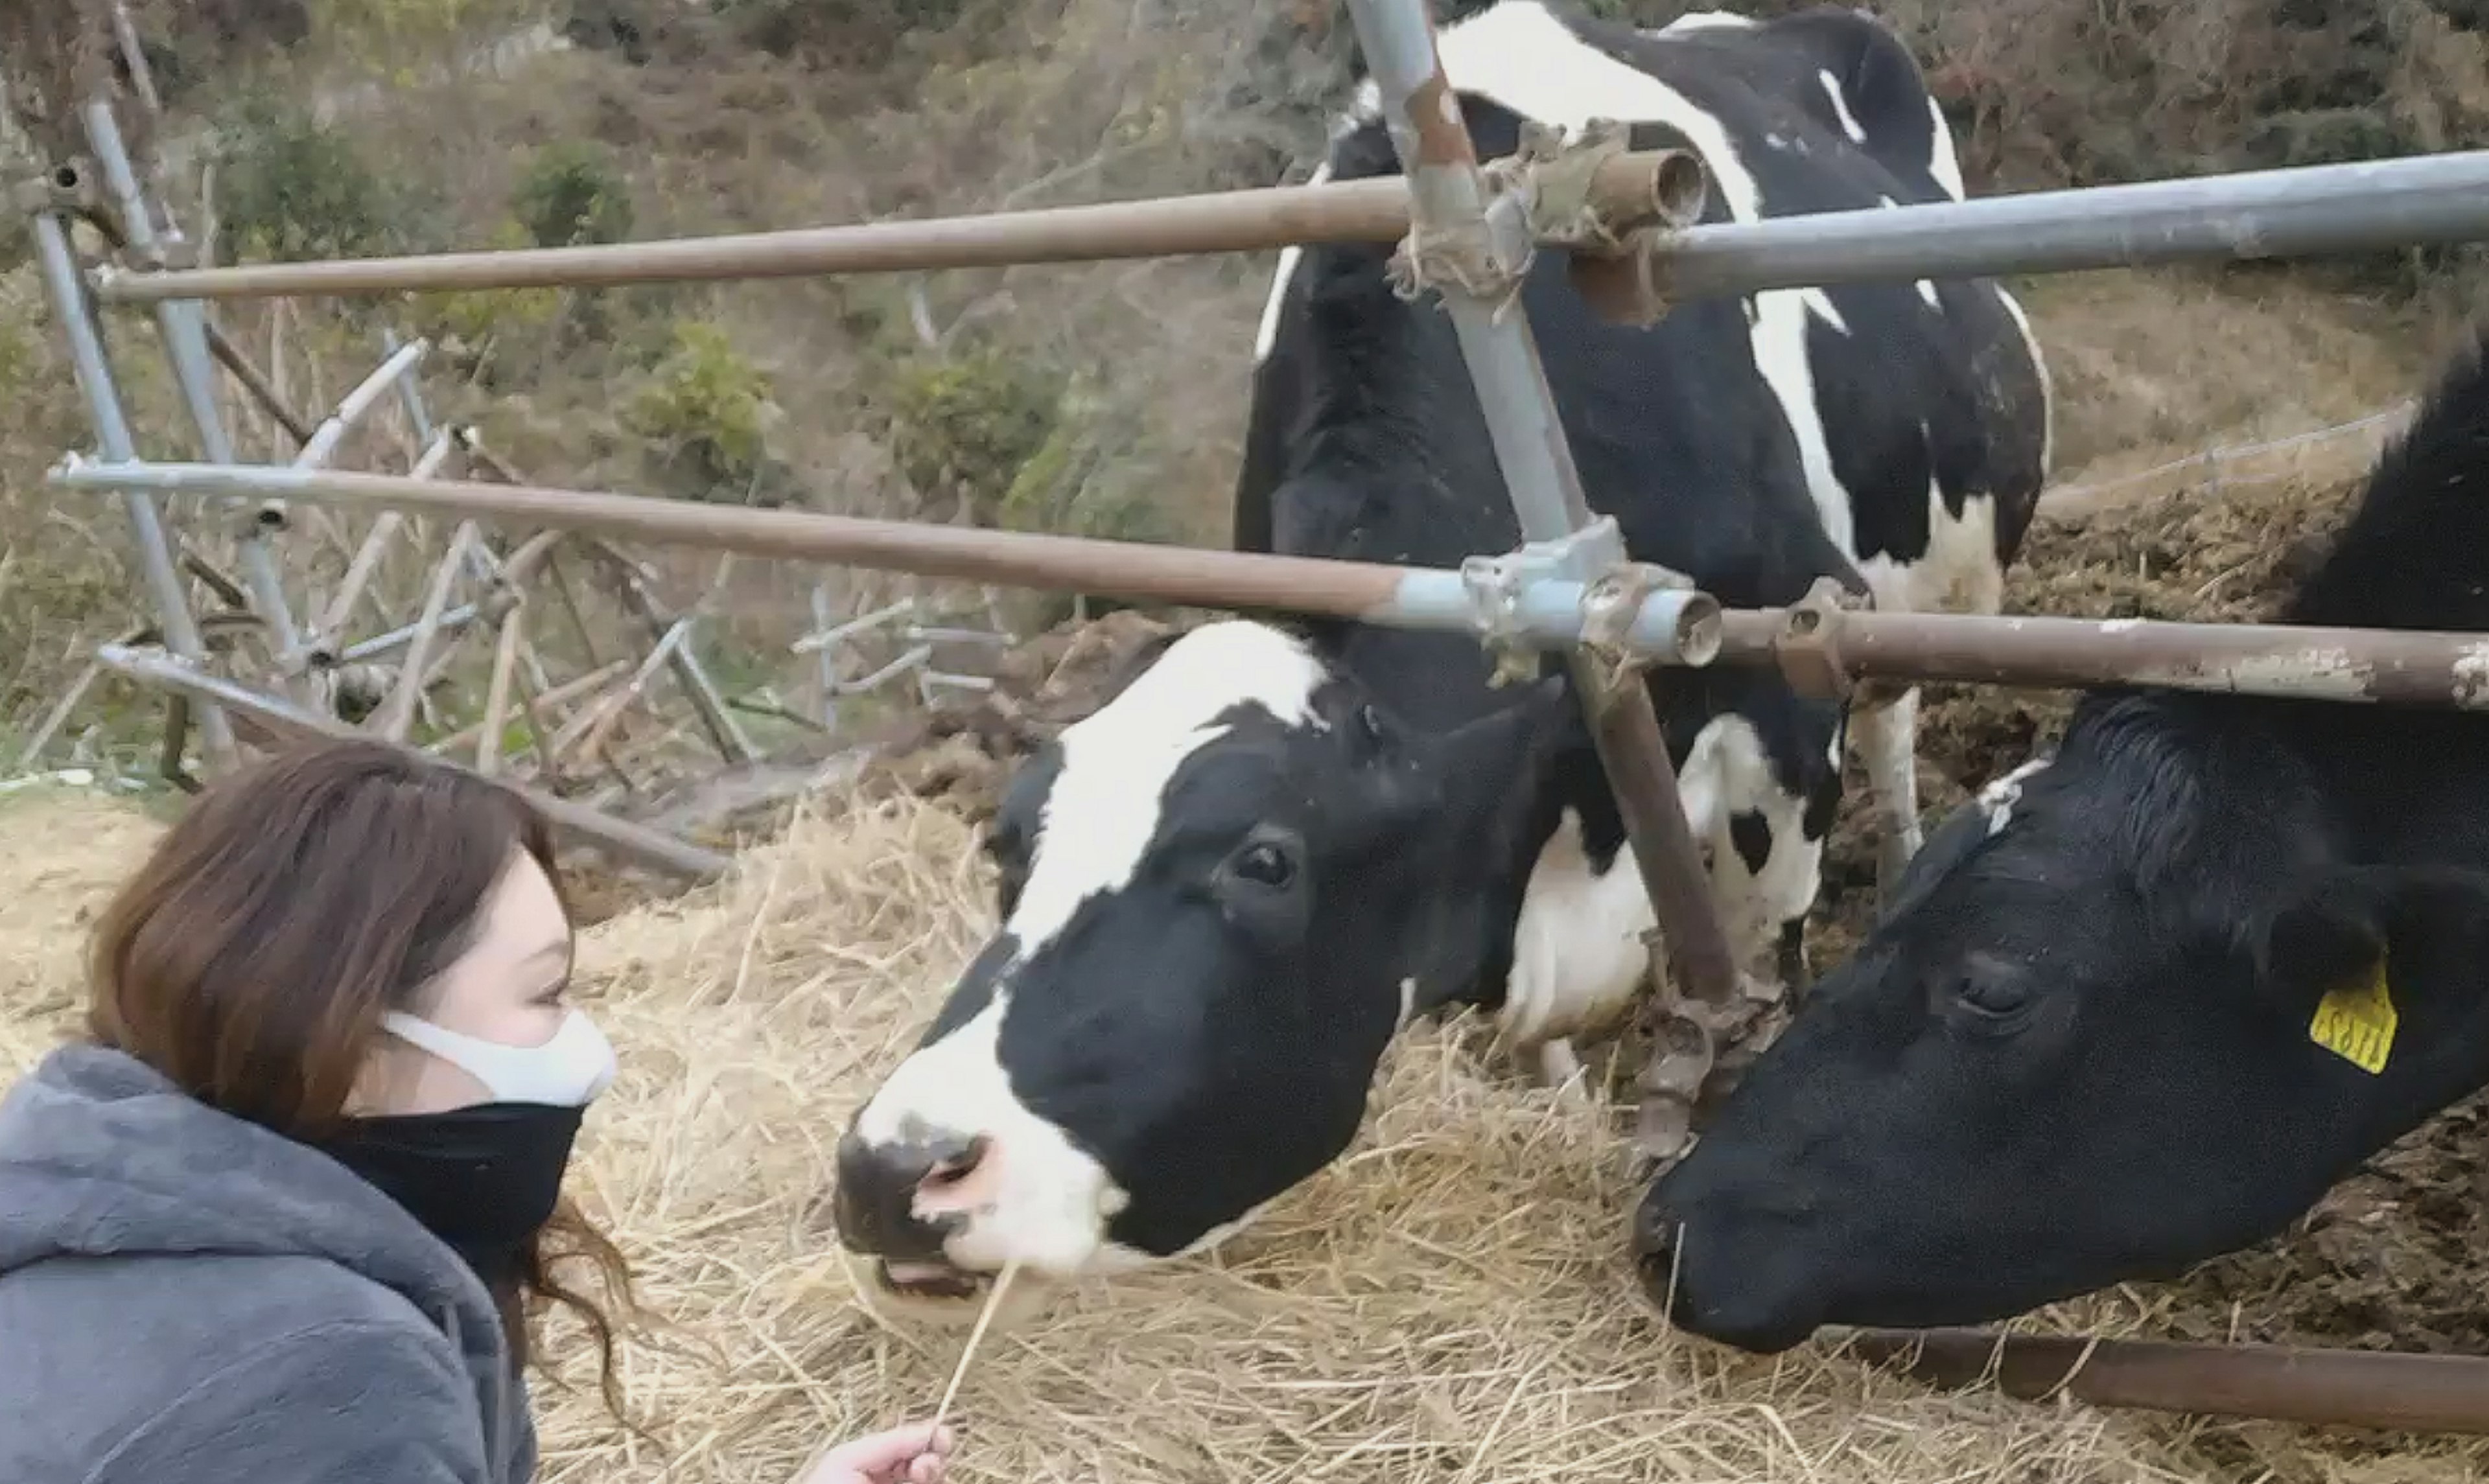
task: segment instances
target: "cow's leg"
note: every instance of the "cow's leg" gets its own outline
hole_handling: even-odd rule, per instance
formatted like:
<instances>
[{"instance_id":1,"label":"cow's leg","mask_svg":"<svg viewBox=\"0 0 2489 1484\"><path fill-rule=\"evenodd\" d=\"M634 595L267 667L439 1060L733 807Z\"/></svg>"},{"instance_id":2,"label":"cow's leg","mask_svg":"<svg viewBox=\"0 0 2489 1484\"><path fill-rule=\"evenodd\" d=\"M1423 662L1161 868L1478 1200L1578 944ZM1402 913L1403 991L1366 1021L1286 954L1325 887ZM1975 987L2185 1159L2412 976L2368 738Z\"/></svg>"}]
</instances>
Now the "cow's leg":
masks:
<instances>
[{"instance_id":1,"label":"cow's leg","mask_svg":"<svg viewBox=\"0 0 2489 1484\"><path fill-rule=\"evenodd\" d=\"M1852 694L1849 724L1870 783L1870 794L1884 827L1877 861L1878 901L1889 901L1903 870L1923 843L1915 768L1919 690L1913 686L1895 691L1870 683Z\"/></svg>"}]
</instances>

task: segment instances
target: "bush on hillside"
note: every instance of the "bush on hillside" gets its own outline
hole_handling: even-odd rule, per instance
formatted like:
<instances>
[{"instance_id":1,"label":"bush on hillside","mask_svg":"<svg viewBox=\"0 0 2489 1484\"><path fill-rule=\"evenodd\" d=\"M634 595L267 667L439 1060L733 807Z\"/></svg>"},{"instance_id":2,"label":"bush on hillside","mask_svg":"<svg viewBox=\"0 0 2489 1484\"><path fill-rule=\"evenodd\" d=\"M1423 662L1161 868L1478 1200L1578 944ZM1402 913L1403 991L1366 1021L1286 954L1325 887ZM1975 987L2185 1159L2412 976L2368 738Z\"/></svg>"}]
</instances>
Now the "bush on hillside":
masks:
<instances>
[{"instance_id":1,"label":"bush on hillside","mask_svg":"<svg viewBox=\"0 0 2489 1484\"><path fill-rule=\"evenodd\" d=\"M1062 377L1019 355L993 346L952 355L930 352L901 362L889 376L886 393L887 440L894 462L921 499L934 505L957 502L976 525L998 525L1023 468L1044 448L1055 428L1065 388Z\"/></svg>"},{"instance_id":2,"label":"bush on hillside","mask_svg":"<svg viewBox=\"0 0 2489 1484\"><path fill-rule=\"evenodd\" d=\"M437 247L438 216L424 191L373 167L349 134L323 126L305 107L271 92L253 92L241 99L221 123L216 147L219 214L235 258L291 261L416 251Z\"/></svg>"},{"instance_id":3,"label":"bush on hillside","mask_svg":"<svg viewBox=\"0 0 2489 1484\"><path fill-rule=\"evenodd\" d=\"M636 217L628 183L603 148L591 142L564 139L536 151L512 193L512 213L537 246L552 247L617 243L630 238Z\"/></svg>"},{"instance_id":4,"label":"bush on hillside","mask_svg":"<svg viewBox=\"0 0 2489 1484\"><path fill-rule=\"evenodd\" d=\"M673 348L624 410L624 426L651 442L651 474L668 493L678 498L732 502L780 503L788 495L789 471L769 454L768 433L781 417L770 376L736 349L727 331L708 322L685 322L673 328Z\"/></svg>"}]
</instances>

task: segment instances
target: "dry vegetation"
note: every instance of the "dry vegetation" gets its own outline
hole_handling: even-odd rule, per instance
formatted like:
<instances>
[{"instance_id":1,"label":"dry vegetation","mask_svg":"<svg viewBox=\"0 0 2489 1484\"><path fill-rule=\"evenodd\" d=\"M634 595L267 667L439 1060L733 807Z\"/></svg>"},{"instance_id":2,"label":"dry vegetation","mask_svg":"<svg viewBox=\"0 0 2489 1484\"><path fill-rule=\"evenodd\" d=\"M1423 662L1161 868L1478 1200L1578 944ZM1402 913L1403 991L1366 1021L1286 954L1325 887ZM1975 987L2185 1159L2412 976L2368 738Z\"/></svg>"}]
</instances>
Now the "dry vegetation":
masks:
<instances>
[{"instance_id":1,"label":"dry vegetation","mask_svg":"<svg viewBox=\"0 0 2489 1484\"><path fill-rule=\"evenodd\" d=\"M2176 1419L1927 1391L1817 1345L1772 1360L1738 1356L1666 1330L1636 1296L1618 1237L1630 1198L1620 1128L1502 1077L1457 1024L1414 1035L1389 1057L1359 1147L1223 1252L1147 1278L1073 1292L1039 1321L990 1338L961 1390L962 1478L1154 1481L1640 1480L1715 1484L2469 1484L2489 1469L2489 1444ZM998 774L952 766L911 780L940 799L886 788L823 796L719 886L621 911L585 935L584 994L624 1051L625 1074L591 1119L576 1177L583 1195L621 1237L665 1325L632 1344L626 1373L646 1440L619 1434L597 1408L583 1349L544 1391L548 1480L783 1480L827 1436L923 1414L950 1377L960 1333L885 1330L849 1289L823 1211L831 1142L871 1077L897 1060L991 922L972 824ZM2475 1212L2479 1114L2453 1111L2339 1189L2293 1234L2164 1285L2134 1285L2031 1317L2036 1327L2480 1352L2489 1342L2489 1244ZM2017 607L2096 614L2251 616L2305 563L2342 505L2339 484L2276 489L2224 503L2153 498L2036 536L2048 575L2018 584ZM0 864L0 1077L49 1044L74 997L79 919L154 832L121 808L39 789L0 801L0 833L78 844ZM1939 696L1929 711L1931 800L1946 805L2057 724L2057 698ZM1872 841L1845 834L1823 916L1830 954L1868 890ZM1026 676L1097 667L1047 645Z\"/></svg>"},{"instance_id":2,"label":"dry vegetation","mask_svg":"<svg viewBox=\"0 0 2489 1484\"><path fill-rule=\"evenodd\" d=\"M2489 1448L2124 1416L1930 1394L1811 1350L1770 1363L1731 1357L1654 1327L1619 1267L1621 1139L1484 1071L1454 1031L1418 1035L1394 1055L1361 1150L1220 1258L1074 1300L1044 1326L995 1341L963 1391L967 1478L1905 1481L1909 1484L2455 1484L2489 1472ZM1342 58L1326 6L1080 0L1044 6L636 0L325 0L292 54L186 32L175 122L227 127L215 195L227 256L643 237L1110 198L1302 176ZM663 1452L608 1428L587 1395L548 1391L548 1480L784 1478L824 1435L923 1413L950 1372L956 1340L883 1333L846 1292L820 1210L829 1143L872 1071L894 1061L981 931L987 908L969 833L993 781L1001 725L925 754L868 803L825 798L719 887L654 904L605 882L583 963L627 1072L592 1122L580 1177L680 1329L633 1348L629 1381ZM430 393L546 481L1198 542L1220 540L1266 262L1218 260L745 286L454 297L388 305L387 320L443 347ZM2058 184L2484 141L2476 20L2462 5L1892 0L1966 130L1974 188ZM2060 389L2061 480L2103 482L2203 449L2355 418L2411 394L2463 318L2472 279L2456 254L2344 271L2106 274L2035 284L2028 296ZM2046 1324L2479 1351L2489 1346L2475 1111L2453 1112L2339 1190L2291 1237L2168 1285L2068 1304ZM39 471L87 435L29 271L0 248L0 756L94 643L131 620L118 512L45 499ZM2368 443L2288 458L2294 480L2168 496L2185 472L2034 538L2009 602L2029 613L2245 617L2289 577ZM43 840L46 853L0 852L0 1076L48 1044L74 995L80 917L151 832L126 809L39 789L0 796L0 840ZM1925 792L1941 809L2057 724L2062 700L1982 690L1931 698ZM784 657L810 576L746 562L723 585L721 668L745 691L799 690ZM281 355L300 400L317 407L368 364L380 317L314 303L290 324L235 312L237 337ZM133 320L115 338L153 451L183 451L155 349ZM1872 889L1872 839L1849 832L1828 875L1819 956L1834 955ZM480 72L456 66L478 43L530 21L567 22L584 46ZM68 730L107 755L140 736L131 696L101 687ZM384 419L348 461L403 468L401 429ZM855 575L838 601L863 610L903 585ZM677 598L712 585L713 564L681 562ZM388 579L410 608L420 568Z\"/></svg>"}]
</instances>

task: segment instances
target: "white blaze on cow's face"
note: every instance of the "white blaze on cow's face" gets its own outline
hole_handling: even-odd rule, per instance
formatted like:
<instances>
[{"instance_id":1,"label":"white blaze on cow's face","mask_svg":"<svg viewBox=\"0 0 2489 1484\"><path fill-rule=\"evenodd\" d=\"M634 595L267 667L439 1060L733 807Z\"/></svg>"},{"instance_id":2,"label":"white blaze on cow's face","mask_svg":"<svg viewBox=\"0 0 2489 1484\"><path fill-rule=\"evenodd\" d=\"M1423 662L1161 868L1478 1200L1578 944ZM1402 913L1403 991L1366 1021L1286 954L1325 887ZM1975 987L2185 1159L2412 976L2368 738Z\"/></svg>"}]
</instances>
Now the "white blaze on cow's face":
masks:
<instances>
[{"instance_id":1,"label":"white blaze on cow's face","mask_svg":"<svg viewBox=\"0 0 2489 1484\"><path fill-rule=\"evenodd\" d=\"M1525 692L1510 710L1442 738L1406 734L1291 634L1241 620L1192 630L1099 712L1069 728L1013 780L991 832L1004 919L919 1045L867 1102L840 1146L838 1219L846 1246L878 1259L885 1287L964 1298L1007 1263L1042 1279L1106 1274L1195 1250L1241 1228L1256 1209L1320 1168L1354 1137L1376 1065L1422 984L1473 972L1483 920L1445 866L1482 821L1502 821L1514 795L1531 796L1523 756L1562 689Z\"/></svg>"}]
</instances>

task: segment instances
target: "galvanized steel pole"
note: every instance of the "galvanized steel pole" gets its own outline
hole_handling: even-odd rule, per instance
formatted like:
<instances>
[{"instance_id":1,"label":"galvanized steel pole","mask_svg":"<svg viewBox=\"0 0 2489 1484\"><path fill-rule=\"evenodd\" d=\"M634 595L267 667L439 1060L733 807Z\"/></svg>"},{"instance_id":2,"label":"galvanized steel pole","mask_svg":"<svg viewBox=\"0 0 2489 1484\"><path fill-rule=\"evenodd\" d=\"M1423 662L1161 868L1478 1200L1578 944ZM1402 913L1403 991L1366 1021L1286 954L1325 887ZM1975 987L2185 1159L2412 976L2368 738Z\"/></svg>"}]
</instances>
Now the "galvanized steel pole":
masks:
<instances>
[{"instance_id":1,"label":"galvanized steel pole","mask_svg":"<svg viewBox=\"0 0 2489 1484\"><path fill-rule=\"evenodd\" d=\"M2473 150L2389 159L2283 168L2159 181L1702 225L1645 243L1647 260L1668 296L1687 299L1855 282L2074 271L2208 260L2270 260L2489 239L2489 151Z\"/></svg>"},{"instance_id":2,"label":"galvanized steel pole","mask_svg":"<svg viewBox=\"0 0 2489 1484\"><path fill-rule=\"evenodd\" d=\"M1594 525L1523 306L1513 298L1528 261L1528 225L1508 201L1490 202L1459 103L1440 65L1427 0L1349 0L1349 8L1409 186L1412 259L1419 285L1435 287L1452 321L1525 540L1536 544L1588 535L1588 564L1614 570L1628 558L1612 521ZM1677 996L1702 1007L1699 1015L1663 997L1662 1020L1684 1028L1662 1035L1643 1077L1642 1147L1663 1159L1680 1152L1710 1055L1696 1053L1702 1067L1688 1077L1671 1041L1709 1047L1714 1031L1733 1023L1741 976L1689 825L1648 688L1636 670L1616 670L1578 647L1566 659L1653 910ZM1474 255L1454 274L1429 273L1429 243Z\"/></svg>"},{"instance_id":3,"label":"galvanized steel pole","mask_svg":"<svg viewBox=\"0 0 2489 1484\"><path fill-rule=\"evenodd\" d=\"M77 270L66 223L58 211L43 211L31 219L42 271L70 348L75 375L84 395L100 450L107 459L125 461L137 458L133 442ZM181 661L193 666L205 665L205 649L154 498L144 491L123 491L143 579L156 603L166 644ZM227 766L238 757L230 722L211 701L200 706L200 730L212 762Z\"/></svg>"},{"instance_id":4,"label":"galvanized steel pole","mask_svg":"<svg viewBox=\"0 0 2489 1484\"><path fill-rule=\"evenodd\" d=\"M155 304L158 329L206 463L236 463L236 455L216 403L203 306L195 300L167 300ZM158 243L151 214L108 102L99 98L84 105L86 129L121 221L127 248L142 256L156 252ZM299 636L276 559L259 524L249 521L235 531L251 601L272 638L280 668L291 671L299 651Z\"/></svg>"}]
</instances>

